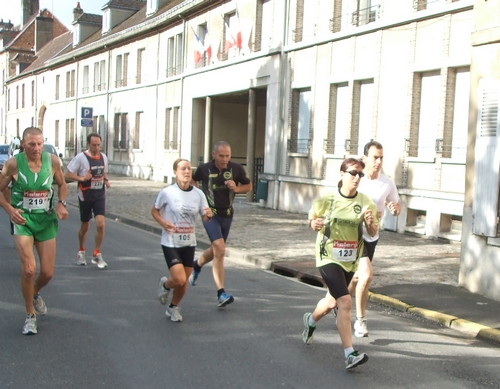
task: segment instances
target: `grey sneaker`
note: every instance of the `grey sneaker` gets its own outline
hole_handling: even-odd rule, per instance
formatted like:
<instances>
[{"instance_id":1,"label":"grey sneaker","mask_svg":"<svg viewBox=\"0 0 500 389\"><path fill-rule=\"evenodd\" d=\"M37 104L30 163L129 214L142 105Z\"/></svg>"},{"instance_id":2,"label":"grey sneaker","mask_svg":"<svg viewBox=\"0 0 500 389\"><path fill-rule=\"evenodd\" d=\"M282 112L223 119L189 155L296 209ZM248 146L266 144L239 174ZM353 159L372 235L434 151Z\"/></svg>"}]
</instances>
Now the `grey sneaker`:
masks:
<instances>
[{"instance_id":1,"label":"grey sneaker","mask_svg":"<svg viewBox=\"0 0 500 389\"><path fill-rule=\"evenodd\" d=\"M22 329L22 334L27 335L32 335L37 334L37 325L36 316L33 314L27 314L26 317L24 325Z\"/></svg>"},{"instance_id":2,"label":"grey sneaker","mask_svg":"<svg viewBox=\"0 0 500 389\"><path fill-rule=\"evenodd\" d=\"M360 338L363 337L368 337L367 323L365 318L361 318L360 320L359 318L355 321L354 326L354 332L355 336Z\"/></svg>"},{"instance_id":3,"label":"grey sneaker","mask_svg":"<svg viewBox=\"0 0 500 389\"><path fill-rule=\"evenodd\" d=\"M179 308L176 306L172 307L167 307L166 311L165 313L167 317L170 317L170 320L174 322L182 322L182 316L181 316Z\"/></svg>"},{"instance_id":4,"label":"grey sneaker","mask_svg":"<svg viewBox=\"0 0 500 389\"><path fill-rule=\"evenodd\" d=\"M346 369L351 369L359 365L366 363L368 361L368 357L365 353L358 354L358 351L353 351L346 359L345 361L346 365Z\"/></svg>"},{"instance_id":5,"label":"grey sneaker","mask_svg":"<svg viewBox=\"0 0 500 389\"><path fill-rule=\"evenodd\" d=\"M100 253L93 257L92 262L94 264L96 264L99 269L106 269L108 265L107 264L103 259L101 253Z\"/></svg>"},{"instance_id":6,"label":"grey sneaker","mask_svg":"<svg viewBox=\"0 0 500 389\"><path fill-rule=\"evenodd\" d=\"M167 280L167 277L164 276L160 278L160 279L158 287L158 297L161 304L163 305L167 304L168 300L168 295L169 297L170 290L165 289L164 285Z\"/></svg>"},{"instance_id":7,"label":"grey sneaker","mask_svg":"<svg viewBox=\"0 0 500 389\"><path fill-rule=\"evenodd\" d=\"M77 260L76 264L82 266L86 266L87 264L87 262L85 256L85 251L78 251L77 256Z\"/></svg>"},{"instance_id":8,"label":"grey sneaker","mask_svg":"<svg viewBox=\"0 0 500 389\"><path fill-rule=\"evenodd\" d=\"M47 313L47 308L45 303L39 293L38 295L33 298L33 302L34 308L36 313L43 316L44 315Z\"/></svg>"},{"instance_id":9,"label":"grey sneaker","mask_svg":"<svg viewBox=\"0 0 500 389\"><path fill-rule=\"evenodd\" d=\"M302 334L302 336L304 343L308 345L312 343L313 339L313 334L317 326L313 326L309 325L309 317L313 314L309 313L305 313L303 317L303 320L305 328Z\"/></svg>"}]
</instances>

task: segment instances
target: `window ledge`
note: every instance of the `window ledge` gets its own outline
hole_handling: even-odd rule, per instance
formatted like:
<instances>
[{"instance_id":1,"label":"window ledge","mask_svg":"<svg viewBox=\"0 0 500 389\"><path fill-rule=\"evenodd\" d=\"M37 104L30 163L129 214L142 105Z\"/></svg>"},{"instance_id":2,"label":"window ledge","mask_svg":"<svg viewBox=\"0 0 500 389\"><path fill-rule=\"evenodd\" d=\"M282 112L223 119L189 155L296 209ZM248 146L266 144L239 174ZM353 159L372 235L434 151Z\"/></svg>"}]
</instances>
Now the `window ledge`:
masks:
<instances>
[{"instance_id":1,"label":"window ledge","mask_svg":"<svg viewBox=\"0 0 500 389\"><path fill-rule=\"evenodd\" d=\"M305 158L309 157L309 154L307 153L293 153L289 152L288 155L290 157L301 158Z\"/></svg>"}]
</instances>

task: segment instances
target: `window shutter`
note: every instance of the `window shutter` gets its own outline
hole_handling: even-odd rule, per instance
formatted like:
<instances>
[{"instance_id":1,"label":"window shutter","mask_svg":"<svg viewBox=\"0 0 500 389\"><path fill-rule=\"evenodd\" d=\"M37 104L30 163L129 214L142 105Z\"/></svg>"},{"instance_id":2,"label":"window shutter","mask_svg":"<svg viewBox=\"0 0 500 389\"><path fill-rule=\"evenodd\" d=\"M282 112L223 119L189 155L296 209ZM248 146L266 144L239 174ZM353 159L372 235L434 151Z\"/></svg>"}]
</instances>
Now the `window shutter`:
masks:
<instances>
[{"instance_id":1,"label":"window shutter","mask_svg":"<svg viewBox=\"0 0 500 389\"><path fill-rule=\"evenodd\" d=\"M498 200L500 159L500 149L498 144L499 136L499 124L500 80L480 79L478 93L478 116L476 130L475 163L475 174L473 208L473 226L472 230L474 234L490 237L496 237L497 233Z\"/></svg>"}]
</instances>

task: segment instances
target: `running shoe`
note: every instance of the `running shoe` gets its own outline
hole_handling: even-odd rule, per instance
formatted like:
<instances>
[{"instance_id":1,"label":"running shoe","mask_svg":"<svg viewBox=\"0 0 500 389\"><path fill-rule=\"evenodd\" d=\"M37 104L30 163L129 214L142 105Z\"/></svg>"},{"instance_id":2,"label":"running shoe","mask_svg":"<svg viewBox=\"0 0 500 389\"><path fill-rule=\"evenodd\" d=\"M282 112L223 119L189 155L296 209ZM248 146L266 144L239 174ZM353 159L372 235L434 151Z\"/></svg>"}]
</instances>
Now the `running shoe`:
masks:
<instances>
[{"instance_id":1,"label":"running shoe","mask_svg":"<svg viewBox=\"0 0 500 389\"><path fill-rule=\"evenodd\" d=\"M34 308L36 313L43 316L44 315L47 313L47 308L45 303L40 294L38 294L33 298L33 302Z\"/></svg>"},{"instance_id":2,"label":"running shoe","mask_svg":"<svg viewBox=\"0 0 500 389\"><path fill-rule=\"evenodd\" d=\"M369 359L367 355L363 353L359 354L358 355L358 351L353 351L353 352L349 354L345 361L346 365L346 369L351 369L359 365L366 363Z\"/></svg>"},{"instance_id":3,"label":"running shoe","mask_svg":"<svg viewBox=\"0 0 500 389\"><path fill-rule=\"evenodd\" d=\"M159 300L162 305L166 305L168 301L168 297L170 292L170 290L165 289L164 285L168 278L164 276L160 278L160 279L158 287L158 296Z\"/></svg>"},{"instance_id":4,"label":"running shoe","mask_svg":"<svg viewBox=\"0 0 500 389\"><path fill-rule=\"evenodd\" d=\"M76 264L82 266L86 266L87 264L87 262L85 256L85 251L78 251L77 256L77 260Z\"/></svg>"},{"instance_id":5,"label":"running shoe","mask_svg":"<svg viewBox=\"0 0 500 389\"><path fill-rule=\"evenodd\" d=\"M24 325L22 330L22 334L27 335L32 335L37 334L37 326L36 315L34 314L27 314L26 317Z\"/></svg>"},{"instance_id":6,"label":"running shoe","mask_svg":"<svg viewBox=\"0 0 500 389\"><path fill-rule=\"evenodd\" d=\"M218 307L224 307L229 304L231 304L234 300L233 296L228 294L224 292L218 298Z\"/></svg>"},{"instance_id":7,"label":"running shoe","mask_svg":"<svg viewBox=\"0 0 500 389\"><path fill-rule=\"evenodd\" d=\"M194 267L193 267L191 275L190 275L188 280L190 284L190 285L195 286L197 282L197 279L200 273L200 272L195 270ZM197 262L196 259L195 262Z\"/></svg>"},{"instance_id":8,"label":"running shoe","mask_svg":"<svg viewBox=\"0 0 500 389\"><path fill-rule=\"evenodd\" d=\"M182 322L182 316L181 316L179 308L176 306L172 306L174 307L167 307L166 311L165 313L167 317L170 317L170 320L174 322Z\"/></svg>"},{"instance_id":9,"label":"running shoe","mask_svg":"<svg viewBox=\"0 0 500 389\"><path fill-rule=\"evenodd\" d=\"M304 343L308 345L312 343L313 339L313 335L316 328L316 326L311 326L309 323L309 317L313 314L309 313L305 313L303 317L303 320L305 328L302 334L302 336Z\"/></svg>"},{"instance_id":10,"label":"running shoe","mask_svg":"<svg viewBox=\"0 0 500 389\"><path fill-rule=\"evenodd\" d=\"M359 338L364 337L368 337L367 323L365 318L360 318L362 319L356 319L355 323L354 324L354 332L355 336Z\"/></svg>"},{"instance_id":11,"label":"running shoe","mask_svg":"<svg viewBox=\"0 0 500 389\"><path fill-rule=\"evenodd\" d=\"M93 256L92 263L95 264L96 264L99 269L106 269L108 265L107 264L103 259L101 253L98 253L94 258Z\"/></svg>"}]
</instances>

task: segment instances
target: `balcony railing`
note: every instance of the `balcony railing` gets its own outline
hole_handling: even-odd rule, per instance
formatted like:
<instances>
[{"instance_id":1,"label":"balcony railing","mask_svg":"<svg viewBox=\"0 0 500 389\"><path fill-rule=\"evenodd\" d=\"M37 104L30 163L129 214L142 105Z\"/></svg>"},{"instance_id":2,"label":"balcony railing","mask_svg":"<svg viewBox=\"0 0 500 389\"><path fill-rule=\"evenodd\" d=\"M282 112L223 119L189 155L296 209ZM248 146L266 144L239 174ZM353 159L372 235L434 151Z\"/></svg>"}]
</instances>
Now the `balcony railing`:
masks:
<instances>
[{"instance_id":1,"label":"balcony railing","mask_svg":"<svg viewBox=\"0 0 500 389\"><path fill-rule=\"evenodd\" d=\"M288 152L292 153L309 154L309 153L311 146L311 139L307 138L290 138L287 142L287 148Z\"/></svg>"},{"instance_id":2,"label":"balcony railing","mask_svg":"<svg viewBox=\"0 0 500 389\"><path fill-rule=\"evenodd\" d=\"M375 5L375 6L364 8L351 13L341 15L337 17L330 19L330 31L333 32L340 32L338 31L354 28L371 23L375 22L381 18L381 5Z\"/></svg>"}]
</instances>

